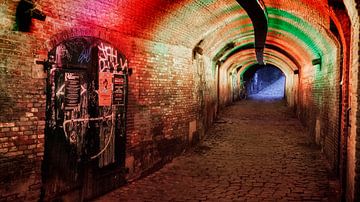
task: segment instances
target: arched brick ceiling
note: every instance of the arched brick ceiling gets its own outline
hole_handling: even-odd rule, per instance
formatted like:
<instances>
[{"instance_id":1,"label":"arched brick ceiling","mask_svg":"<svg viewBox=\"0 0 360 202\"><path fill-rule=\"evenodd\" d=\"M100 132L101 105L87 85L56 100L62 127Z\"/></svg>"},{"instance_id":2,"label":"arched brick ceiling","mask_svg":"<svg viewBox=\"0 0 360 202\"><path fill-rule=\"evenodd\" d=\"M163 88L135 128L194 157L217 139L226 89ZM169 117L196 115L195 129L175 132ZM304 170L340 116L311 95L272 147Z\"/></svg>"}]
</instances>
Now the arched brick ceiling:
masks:
<instances>
[{"instance_id":1,"label":"arched brick ceiling","mask_svg":"<svg viewBox=\"0 0 360 202\"><path fill-rule=\"evenodd\" d=\"M250 19L244 9L243 10L235 0L227 0L217 1L213 0L209 1L199 1L187 1L188 3L178 10L165 17L157 26L154 36L155 41L164 41L174 44L180 44L192 47L199 41L203 39L206 44L208 40L214 39L214 33L222 29L228 30L228 25L232 23L238 18L241 22L236 26L241 26L241 24L248 24L252 27ZM202 4L199 2L207 2ZM175 28L175 33L173 29L173 28Z\"/></svg>"},{"instance_id":2,"label":"arched brick ceiling","mask_svg":"<svg viewBox=\"0 0 360 202\"><path fill-rule=\"evenodd\" d=\"M170 1L156 0L127 0L117 1L116 0L99 3L107 12L100 13L87 19L81 19L82 9L75 10L79 16L77 20L83 24L90 22L102 26L121 30L125 34L161 43L179 45L192 49L199 41L203 40L202 46L204 53L212 59L225 45L232 42L236 44L235 48L244 44L254 43L254 33L252 23L244 9L234 0L174 0ZM331 18L337 25L339 23L327 6L327 0L264 0L268 12L269 22L269 29L266 43L276 46L291 55L302 65L310 64L312 60L326 53L330 49L336 49L334 41L329 35L328 31ZM74 8L85 8L89 0L82 0L72 2ZM273 59L268 56L265 62L270 63ZM90 0L96 4L97 0ZM92 9L96 12L96 8L86 8ZM60 16L61 19L67 16Z\"/></svg>"},{"instance_id":3,"label":"arched brick ceiling","mask_svg":"<svg viewBox=\"0 0 360 202\"><path fill-rule=\"evenodd\" d=\"M283 40L286 44L290 39L292 42L292 47L286 51L293 52L302 49L306 49L310 52L313 57L317 57L322 54L323 50L330 48L332 43L326 35L324 28L318 25L315 27L301 20L301 18L296 18L293 20L287 18L280 14L287 14L283 11L280 12L276 10L272 9L269 13L269 21L270 27L267 41L276 40ZM221 34L222 38L228 39L227 41L215 40L219 42L214 46L220 46L229 42L237 40L240 44L239 36L249 35L249 33L245 33L240 30L235 31L230 31L228 35ZM285 41L283 37L288 38ZM270 12L275 11L274 14Z\"/></svg>"},{"instance_id":4,"label":"arched brick ceiling","mask_svg":"<svg viewBox=\"0 0 360 202\"><path fill-rule=\"evenodd\" d=\"M213 57L227 44L233 42L238 46L248 43L254 43L254 34L252 25L250 20L246 13L236 1L226 0L222 1L207 1L200 6L198 1L189 1L181 8L162 21L159 25L155 36L158 41L164 40L170 43L193 47L199 40L204 40L202 47L209 56ZM330 13L325 6L326 2L321 3L313 1L300 0L298 1L284 1L265 1L269 16L269 31L267 40L267 44L271 44L282 49L299 61L300 65L310 64L313 59L316 59L326 54L327 50L336 48L332 38L329 37L326 30L329 25ZM175 27L177 31L183 30L183 34L172 33L167 31L166 27ZM271 57L267 57L268 63L272 61Z\"/></svg>"},{"instance_id":5,"label":"arched brick ceiling","mask_svg":"<svg viewBox=\"0 0 360 202\"><path fill-rule=\"evenodd\" d=\"M272 49L266 48L265 54L264 55L265 61L269 61L268 64L277 63L275 64L281 65L282 70L286 73L287 76L291 76L289 75L293 73L293 71L300 69L300 65L296 59L292 58L285 53L287 52L281 52L277 49ZM224 68L228 70L228 71L232 71L239 66L245 66L245 64L249 61L254 61L254 53L252 50L253 45L251 43L250 46L237 53L239 54L234 54L228 57L228 58L222 66L222 68Z\"/></svg>"},{"instance_id":6,"label":"arched brick ceiling","mask_svg":"<svg viewBox=\"0 0 360 202\"><path fill-rule=\"evenodd\" d=\"M227 60L226 60L222 66L224 68L228 71L230 72L234 71L237 67L242 66L239 71L242 72L249 67L253 66L252 65L257 63L255 58L255 54L253 50L252 49L248 49L243 51L242 51L237 54L232 56ZM280 53L273 50L272 50L265 52L264 56L265 60L271 61L267 64L272 64L280 68L284 73L286 77L291 77L289 76L293 75L293 71L297 69L296 64L294 63L288 58Z\"/></svg>"}]
</instances>

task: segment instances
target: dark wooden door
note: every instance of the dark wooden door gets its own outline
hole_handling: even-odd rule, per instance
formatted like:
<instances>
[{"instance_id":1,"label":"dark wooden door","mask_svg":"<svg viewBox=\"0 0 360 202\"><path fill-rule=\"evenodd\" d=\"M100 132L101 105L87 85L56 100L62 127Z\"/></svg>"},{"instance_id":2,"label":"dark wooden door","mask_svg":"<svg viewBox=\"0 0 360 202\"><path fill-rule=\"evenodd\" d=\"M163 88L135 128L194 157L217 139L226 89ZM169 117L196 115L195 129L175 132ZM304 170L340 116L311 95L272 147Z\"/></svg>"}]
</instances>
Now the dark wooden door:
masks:
<instances>
[{"instance_id":1,"label":"dark wooden door","mask_svg":"<svg viewBox=\"0 0 360 202\"><path fill-rule=\"evenodd\" d=\"M43 165L43 185L42 198L46 201L50 200L81 201L95 197L119 186L124 183L126 130L127 72L114 68L104 68L109 66L109 62L105 65L99 65L99 55L105 53L100 51L98 47L102 48L104 44L98 46L99 42L93 39L86 38L65 42L53 51L57 61L53 62L48 70L47 87L47 106L45 140L45 155Z\"/></svg>"},{"instance_id":2,"label":"dark wooden door","mask_svg":"<svg viewBox=\"0 0 360 202\"><path fill-rule=\"evenodd\" d=\"M88 100L87 81L87 72L84 70L66 70L57 68L52 70L49 76L48 80L48 101L47 122L45 140L45 160L43 169L44 189L46 199L50 199L64 194L68 194L79 197L82 185L84 173L83 172L83 166L82 155L85 148L85 137L89 129L88 124L78 120L85 120L88 115Z\"/></svg>"}]
</instances>

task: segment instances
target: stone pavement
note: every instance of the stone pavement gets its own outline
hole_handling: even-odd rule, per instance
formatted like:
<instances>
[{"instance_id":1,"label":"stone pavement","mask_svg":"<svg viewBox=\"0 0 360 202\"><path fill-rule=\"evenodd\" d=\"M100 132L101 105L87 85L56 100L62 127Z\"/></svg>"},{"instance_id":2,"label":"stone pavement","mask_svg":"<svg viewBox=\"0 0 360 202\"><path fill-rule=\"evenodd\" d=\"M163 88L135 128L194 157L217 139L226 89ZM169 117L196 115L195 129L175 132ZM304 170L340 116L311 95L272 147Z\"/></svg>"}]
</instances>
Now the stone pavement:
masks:
<instances>
[{"instance_id":1,"label":"stone pavement","mask_svg":"<svg viewBox=\"0 0 360 202\"><path fill-rule=\"evenodd\" d=\"M160 170L144 178L129 184L97 199L97 201L337 201L329 186L329 182L325 161L322 157L320 151L309 141L309 137L291 111L281 102L272 102L262 103L255 101L241 101L232 106L226 108L221 112L219 121L209 130L207 138L197 147L181 156L176 158Z\"/></svg>"}]
</instances>

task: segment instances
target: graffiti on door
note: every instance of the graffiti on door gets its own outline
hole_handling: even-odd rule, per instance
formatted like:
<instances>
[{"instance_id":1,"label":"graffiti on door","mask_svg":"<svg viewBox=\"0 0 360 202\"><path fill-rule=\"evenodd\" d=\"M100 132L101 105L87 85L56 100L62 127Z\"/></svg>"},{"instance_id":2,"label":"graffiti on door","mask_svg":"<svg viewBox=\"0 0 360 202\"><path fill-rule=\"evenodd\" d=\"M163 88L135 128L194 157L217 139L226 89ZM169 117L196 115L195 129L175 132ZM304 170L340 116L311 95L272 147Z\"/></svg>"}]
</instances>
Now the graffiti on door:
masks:
<instances>
[{"instance_id":1,"label":"graffiti on door","mask_svg":"<svg viewBox=\"0 0 360 202\"><path fill-rule=\"evenodd\" d=\"M127 60L121 53L112 46L98 39L89 37L80 37L65 41L52 50L49 55L56 59L48 73L47 86L47 103L46 146L45 156L46 166L50 171L44 178L47 185L47 191L55 193L48 195L54 195L84 186L81 181L84 175L85 170L124 166L125 153L126 129L127 71ZM64 178L68 183L58 183L61 175L68 175L68 179ZM58 184L64 184L63 188Z\"/></svg>"}]
</instances>

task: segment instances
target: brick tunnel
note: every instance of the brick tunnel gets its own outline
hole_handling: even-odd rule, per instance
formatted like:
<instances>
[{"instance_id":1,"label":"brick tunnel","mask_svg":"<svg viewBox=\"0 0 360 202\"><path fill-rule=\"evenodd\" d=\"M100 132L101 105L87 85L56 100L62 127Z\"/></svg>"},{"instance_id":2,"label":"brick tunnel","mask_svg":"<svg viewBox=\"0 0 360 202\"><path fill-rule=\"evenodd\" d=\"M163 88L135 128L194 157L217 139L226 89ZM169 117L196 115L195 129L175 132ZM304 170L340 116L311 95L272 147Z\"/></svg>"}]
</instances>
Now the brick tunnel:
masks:
<instances>
[{"instance_id":1,"label":"brick tunnel","mask_svg":"<svg viewBox=\"0 0 360 202\"><path fill-rule=\"evenodd\" d=\"M360 9L358 0L171 0L50 0L2 0L0 9L0 201L253 201L360 201L360 146L358 100L360 90L358 77L360 37L359 13Z\"/></svg>"}]
</instances>

